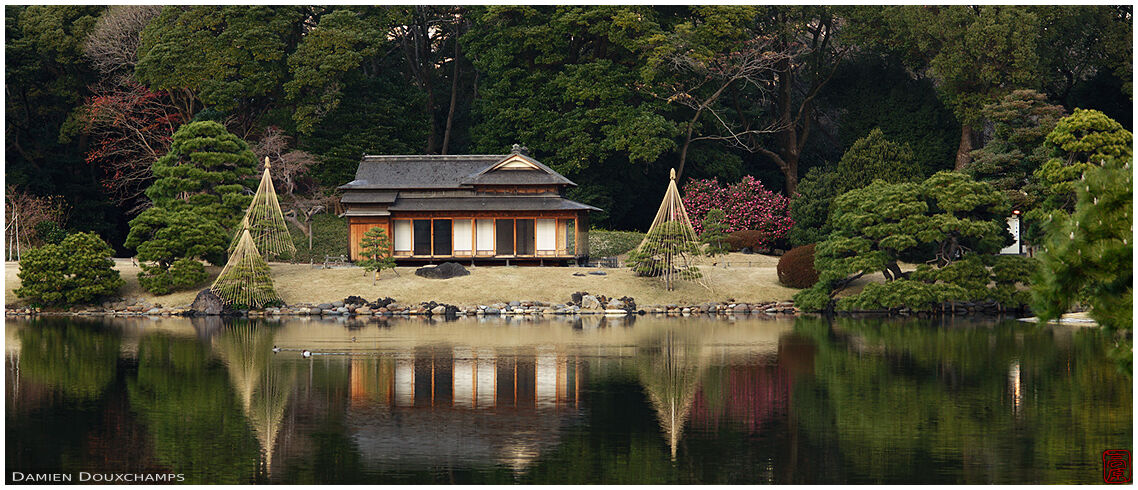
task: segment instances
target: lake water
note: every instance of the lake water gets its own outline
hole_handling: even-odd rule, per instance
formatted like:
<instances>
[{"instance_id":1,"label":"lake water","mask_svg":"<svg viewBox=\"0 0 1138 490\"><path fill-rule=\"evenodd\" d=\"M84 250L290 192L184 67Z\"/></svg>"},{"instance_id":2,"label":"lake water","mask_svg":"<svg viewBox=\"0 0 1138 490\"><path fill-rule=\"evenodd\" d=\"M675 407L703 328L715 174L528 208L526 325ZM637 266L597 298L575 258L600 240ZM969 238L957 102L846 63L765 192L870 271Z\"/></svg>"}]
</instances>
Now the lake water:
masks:
<instances>
[{"instance_id":1,"label":"lake water","mask_svg":"<svg viewBox=\"0 0 1138 490\"><path fill-rule=\"evenodd\" d=\"M1002 321L930 320L605 318L593 317L579 320L473 319L445 322L416 319L365 322L351 320L73 319L8 320L6 327L6 479L12 483L14 473L112 474L176 473L196 483L1102 483L1102 450L1132 448L1132 381L1108 358L1109 342L1099 331Z\"/></svg>"}]
</instances>

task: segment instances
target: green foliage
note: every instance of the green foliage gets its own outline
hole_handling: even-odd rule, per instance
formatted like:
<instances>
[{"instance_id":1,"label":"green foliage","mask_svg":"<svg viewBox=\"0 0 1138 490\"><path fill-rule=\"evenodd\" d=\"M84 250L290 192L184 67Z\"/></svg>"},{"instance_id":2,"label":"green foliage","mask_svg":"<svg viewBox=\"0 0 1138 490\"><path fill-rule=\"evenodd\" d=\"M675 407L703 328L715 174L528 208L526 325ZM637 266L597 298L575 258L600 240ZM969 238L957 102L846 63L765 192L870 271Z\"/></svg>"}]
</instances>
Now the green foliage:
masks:
<instances>
[{"instance_id":1,"label":"green foliage","mask_svg":"<svg viewBox=\"0 0 1138 490\"><path fill-rule=\"evenodd\" d=\"M984 6L975 8L962 5L932 8L912 6L866 7L855 9L850 20L850 39L900 55L910 67L916 70L927 69L940 82L936 85L960 122L967 126L980 127L983 122L981 108L1007 93L1011 87L1033 87L1038 81L1040 59L1037 52L1039 17L1029 9L1003 6Z\"/></svg>"},{"instance_id":2,"label":"green foliage","mask_svg":"<svg viewBox=\"0 0 1138 490\"><path fill-rule=\"evenodd\" d=\"M937 246L935 258L938 264L943 265L950 263L963 253L993 254L1012 241L1005 222L1010 213L1010 208L1003 194L987 183L975 181L963 173L953 172L940 172L923 182L922 191L930 206L931 216L926 228L920 234L920 241L933 243Z\"/></svg>"},{"instance_id":3,"label":"green foliage","mask_svg":"<svg viewBox=\"0 0 1138 490\"><path fill-rule=\"evenodd\" d=\"M723 254L729 251L726 243L727 235L725 231L727 227L723 221L726 216L723 210L716 208L710 210L704 217L702 225L703 231L700 236L700 242L707 245L705 252L708 256L714 256Z\"/></svg>"},{"instance_id":4,"label":"green foliage","mask_svg":"<svg viewBox=\"0 0 1138 490\"><path fill-rule=\"evenodd\" d=\"M960 126L950 108L946 108L938 96L935 80L927 77L912 78L910 71L895 57L882 56L871 51L864 51L840 64L831 81L819 95L820 106L841 108L840 124L836 127L838 139L835 145L830 139L812 139L809 146L823 152L822 159L836 162L854 143L875 128L880 128L886 138L900 145L909 145L922 175L928 176L938 171L952 169L954 157L960 137ZM812 243L820 240L812 240L798 244ZM828 142L833 146L823 150Z\"/></svg>"},{"instance_id":5,"label":"green foliage","mask_svg":"<svg viewBox=\"0 0 1138 490\"><path fill-rule=\"evenodd\" d=\"M597 229L591 229L588 234L589 246L589 255L594 258L605 257L614 257L628 252L635 248L643 241L645 234L640 232L630 231L620 231Z\"/></svg>"},{"instance_id":6,"label":"green foliage","mask_svg":"<svg viewBox=\"0 0 1138 490\"><path fill-rule=\"evenodd\" d=\"M787 286L800 289L812 287L818 280L818 273L814 266L814 259L815 245L811 244L794 248L786 252L779 260L776 270L780 282Z\"/></svg>"},{"instance_id":7,"label":"green foliage","mask_svg":"<svg viewBox=\"0 0 1138 490\"><path fill-rule=\"evenodd\" d=\"M635 88L640 79L638 45L639 30L653 28L658 12L646 6L489 6L475 12L473 28L463 37L468 54L481 74L474 111L478 121L471 129L475 147L481 152L498 153L519 141L540 158L552 162L559 171L574 172L615 157L615 164L653 161L677 145L672 137L678 133L676 125L663 116L663 101ZM588 44L602 49L580 49Z\"/></svg>"},{"instance_id":8,"label":"green foliage","mask_svg":"<svg viewBox=\"0 0 1138 490\"><path fill-rule=\"evenodd\" d=\"M1132 134L1100 111L1081 109L1075 109L1071 115L1063 118L1056 125L1053 131L1047 135L1046 140L1049 145L1058 149L1059 155L1066 163L1081 162L1089 162L1098 163L1110 158L1129 159L1132 155Z\"/></svg>"},{"instance_id":9,"label":"green foliage","mask_svg":"<svg viewBox=\"0 0 1138 490\"><path fill-rule=\"evenodd\" d=\"M182 209L173 211L158 207L151 207L130 222L131 228L125 246L137 251L139 260L155 263L164 269L180 258L193 258L205 260L214 265L223 265L226 255L226 233L217 223L203 217L190 209Z\"/></svg>"},{"instance_id":10,"label":"green foliage","mask_svg":"<svg viewBox=\"0 0 1138 490\"><path fill-rule=\"evenodd\" d=\"M59 244L68 236L69 232L65 229L61 227L54 221L43 221L35 225L35 233L37 238L45 244Z\"/></svg>"},{"instance_id":11,"label":"green foliage","mask_svg":"<svg viewBox=\"0 0 1138 490\"><path fill-rule=\"evenodd\" d=\"M1025 218L1034 224L1049 221L1053 215L1072 213L1075 207L1077 181L1081 179L1084 173L1108 158L1131 159L1132 134L1099 111L1076 109L1071 115L1063 118L1047 136L1047 145L1053 149L1054 157L1043 163L1033 174L1035 186L1030 190L1044 197L1039 207L1025 214ZM1040 239L1041 230L1033 225L1029 238Z\"/></svg>"},{"instance_id":12,"label":"green foliage","mask_svg":"<svg viewBox=\"0 0 1138 490\"><path fill-rule=\"evenodd\" d=\"M692 280L700 278L702 274L697 267L691 264L691 259L701 254L700 245L689 234L687 224L679 221L666 221L654 227L646 236L641 245L629 254L628 265L638 276L653 277L664 275L669 278Z\"/></svg>"},{"instance_id":13,"label":"green foliage","mask_svg":"<svg viewBox=\"0 0 1138 490\"><path fill-rule=\"evenodd\" d=\"M836 305L840 308L873 309L890 309L904 305L912 309L925 309L947 300L966 301L989 297L988 284L992 281L980 258L994 254L1008 241L1005 222L1008 206L1002 194L989 184L974 181L966 175L954 172L939 172L923 182L890 184L883 181L841 195L833 202L830 220L834 232L816 247L814 265L819 273L819 280L810 293L800 292L794 300L825 309L834 295L855 279L869 273L882 272L889 284L867 287L857 296L844 299ZM897 264L903 256L934 263L939 267L922 266L908 279ZM905 303L905 295L912 295L912 304ZM891 284L911 281L923 284Z\"/></svg>"},{"instance_id":14,"label":"green foliage","mask_svg":"<svg viewBox=\"0 0 1138 490\"><path fill-rule=\"evenodd\" d=\"M794 222L788 238L792 246L801 246L823 241L830 232L829 219L831 203L836 196L840 194L837 189L838 183L837 172L823 167L813 167L799 183L796 195L792 198L790 215Z\"/></svg>"},{"instance_id":15,"label":"green foliage","mask_svg":"<svg viewBox=\"0 0 1138 490\"><path fill-rule=\"evenodd\" d=\"M1049 104L1044 95L1031 90L1016 90L995 103L985 106L981 111L983 116L994 124L993 138L982 148L972 152L973 162L964 170L977 181L988 182L1004 193L1013 207L1026 213L1037 205L1038 196L1028 188L1029 178L1049 157L1047 149L1044 145L1045 140L1063 114L1063 107Z\"/></svg>"},{"instance_id":16,"label":"green foliage","mask_svg":"<svg viewBox=\"0 0 1138 490\"><path fill-rule=\"evenodd\" d=\"M359 244L361 260L356 263L367 272L373 272L373 282L383 270L388 269L394 270L396 265L395 260L391 252L392 243L388 238L384 229L377 226L366 231Z\"/></svg>"},{"instance_id":17,"label":"green foliage","mask_svg":"<svg viewBox=\"0 0 1138 490\"><path fill-rule=\"evenodd\" d=\"M1111 158L1102 166L1092 166L1076 184L1077 200L1074 214L1069 217L1062 213L1055 213L1052 221L1045 224L1046 234L1041 257L1042 263L1033 282L1034 311L1044 321L1059 317L1077 301L1085 301L1090 305L1092 318L1110 330L1132 329L1133 281L1133 243L1132 211L1133 207L1132 170L1128 161Z\"/></svg>"},{"instance_id":18,"label":"green foliage","mask_svg":"<svg viewBox=\"0 0 1138 490\"><path fill-rule=\"evenodd\" d=\"M143 287L156 294L163 294L200 283L204 278L204 269L184 261L177 271L170 271L171 266L180 259L202 259L219 266L225 259L227 236L226 229L235 226L249 205L251 197L244 194L248 177L255 172L255 158L245 142L227 131L221 124L209 120L185 124L174 135L170 151L153 165L155 180L145 193L155 204L130 222L130 231L124 246L137 251L139 260L154 263L143 265L139 278Z\"/></svg>"},{"instance_id":19,"label":"green foliage","mask_svg":"<svg viewBox=\"0 0 1138 490\"><path fill-rule=\"evenodd\" d=\"M858 140L845 152L837 166L836 179L838 193L866 186L874 180L879 179L892 183L919 181L922 176L921 168L915 160L911 149L908 144L898 144L888 140L879 128L874 128L869 134Z\"/></svg>"},{"instance_id":20,"label":"green foliage","mask_svg":"<svg viewBox=\"0 0 1138 490\"><path fill-rule=\"evenodd\" d=\"M141 34L138 63L135 72L136 79L154 91L163 90L193 94L203 104L227 113L246 109L250 101L261 101L278 94L285 77L287 53L295 47L300 28L308 13L305 8L297 6L171 6L164 9L159 17L150 22ZM185 115L192 116L195 110Z\"/></svg>"},{"instance_id":21,"label":"green foliage","mask_svg":"<svg viewBox=\"0 0 1138 490\"><path fill-rule=\"evenodd\" d=\"M343 97L343 81L350 71L358 69L364 59L376 56L378 49L376 43L384 40L386 33L382 32L381 25L366 20L354 10L342 8L321 16L318 24L306 34L294 53L287 58L292 78L283 85L288 98L298 104L292 116L300 133L308 135L323 118L338 107Z\"/></svg>"},{"instance_id":22,"label":"green foliage","mask_svg":"<svg viewBox=\"0 0 1138 490\"><path fill-rule=\"evenodd\" d=\"M205 282L208 276L203 264L196 259L186 258L180 258L172 262L168 268L150 264L140 264L141 271L138 276L139 283L145 290L156 295L165 295L176 291L192 289Z\"/></svg>"},{"instance_id":23,"label":"green foliage","mask_svg":"<svg viewBox=\"0 0 1138 490\"><path fill-rule=\"evenodd\" d=\"M958 299L964 292L963 288L949 284L929 284L924 282L911 280L898 280L882 284L878 283L870 283L857 295L841 298L837 301L835 309L846 311L875 311L896 309L905 307L915 311L924 311L931 310L937 305L943 302Z\"/></svg>"},{"instance_id":24,"label":"green foliage","mask_svg":"<svg viewBox=\"0 0 1138 490\"><path fill-rule=\"evenodd\" d=\"M211 121L200 121L184 125L174 134L170 151L153 165L155 181L145 192L155 206L174 210L188 207L204 218L214 221L226 229L232 229L239 221L252 199L243 193L256 171L256 158L243 140L227 131L221 124Z\"/></svg>"},{"instance_id":25,"label":"green foliage","mask_svg":"<svg viewBox=\"0 0 1138 490\"><path fill-rule=\"evenodd\" d=\"M74 233L58 244L50 244L25 252L21 260L18 275L22 285L14 291L17 297L29 299L34 305L59 306L90 303L98 298L115 294L124 283L117 270L113 269L112 250L98 235L86 233Z\"/></svg>"},{"instance_id":26,"label":"green foliage","mask_svg":"<svg viewBox=\"0 0 1138 490\"><path fill-rule=\"evenodd\" d=\"M294 225L289 223L290 232L297 250L296 261L317 263L322 262L326 256L332 256L349 255L349 236L347 220L330 213L322 213L314 216L310 224L313 234L313 246L310 252L308 248L308 239L302 231Z\"/></svg>"}]
</instances>

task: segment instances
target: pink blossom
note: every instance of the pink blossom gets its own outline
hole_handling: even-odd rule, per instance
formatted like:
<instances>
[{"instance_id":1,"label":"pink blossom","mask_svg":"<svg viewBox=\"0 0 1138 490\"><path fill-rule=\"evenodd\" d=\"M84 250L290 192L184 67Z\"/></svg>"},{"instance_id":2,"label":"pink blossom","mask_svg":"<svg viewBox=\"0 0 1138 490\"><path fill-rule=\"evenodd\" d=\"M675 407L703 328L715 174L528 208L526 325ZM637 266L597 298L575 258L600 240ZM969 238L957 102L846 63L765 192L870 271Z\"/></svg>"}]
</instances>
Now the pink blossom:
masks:
<instances>
[{"instance_id":1,"label":"pink blossom","mask_svg":"<svg viewBox=\"0 0 1138 490\"><path fill-rule=\"evenodd\" d=\"M726 215L724 221L728 233L741 230L759 230L764 237L764 246L776 240L786 237L794 223L789 216L790 206L790 199L777 193L764 189L761 182L748 175L738 183L722 186L718 182L717 178L696 180L690 180L683 188L683 202L697 234L703 232L703 221L708 211L717 208L722 209Z\"/></svg>"}]
</instances>

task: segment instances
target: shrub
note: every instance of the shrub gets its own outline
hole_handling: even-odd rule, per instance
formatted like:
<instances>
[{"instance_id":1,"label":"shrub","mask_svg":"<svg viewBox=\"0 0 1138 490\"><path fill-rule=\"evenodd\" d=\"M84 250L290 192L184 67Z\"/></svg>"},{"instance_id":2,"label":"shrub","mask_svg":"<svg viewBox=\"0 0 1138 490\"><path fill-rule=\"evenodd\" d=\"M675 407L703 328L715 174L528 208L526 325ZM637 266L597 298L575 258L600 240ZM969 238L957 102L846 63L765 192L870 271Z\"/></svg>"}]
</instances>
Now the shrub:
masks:
<instances>
[{"instance_id":1,"label":"shrub","mask_svg":"<svg viewBox=\"0 0 1138 490\"><path fill-rule=\"evenodd\" d=\"M35 232L37 237L45 244L59 244L69 235L68 231L61 227L54 221L43 221L35 225Z\"/></svg>"},{"instance_id":2,"label":"shrub","mask_svg":"<svg viewBox=\"0 0 1138 490\"><path fill-rule=\"evenodd\" d=\"M812 287L818 280L818 273L814 266L814 244L792 248L780 258L776 269L780 282L787 286L800 289Z\"/></svg>"},{"instance_id":3,"label":"shrub","mask_svg":"<svg viewBox=\"0 0 1138 490\"><path fill-rule=\"evenodd\" d=\"M208 276L203 265L198 260L183 258L173 262L168 269L155 265L142 264L138 277L140 285L146 290L157 295L165 295L175 291L190 289L204 282Z\"/></svg>"},{"instance_id":4,"label":"shrub","mask_svg":"<svg viewBox=\"0 0 1138 490\"><path fill-rule=\"evenodd\" d=\"M768 243L765 236L759 230L742 230L732 232L726 236L726 240L728 247L733 251L738 251L744 248L748 248L755 250L762 246L763 244Z\"/></svg>"},{"instance_id":5,"label":"shrub","mask_svg":"<svg viewBox=\"0 0 1138 490\"><path fill-rule=\"evenodd\" d=\"M726 215L722 221L727 233L743 230L757 230L763 234L763 245L786 237L794 223L790 216L790 202L789 198L763 188L761 182L750 176L745 176L740 182L721 187L717 179L692 180L685 184L683 202L696 232L700 234L703 230L703 222L711 209L722 209Z\"/></svg>"},{"instance_id":6,"label":"shrub","mask_svg":"<svg viewBox=\"0 0 1138 490\"><path fill-rule=\"evenodd\" d=\"M819 242L825 239L830 230L828 222L831 203L840 193L837 187L837 173L833 169L813 167L799 183L796 194L791 201L790 217L794 220L794 225L788 236L790 243L795 246L800 246Z\"/></svg>"},{"instance_id":7,"label":"shrub","mask_svg":"<svg viewBox=\"0 0 1138 490\"><path fill-rule=\"evenodd\" d=\"M97 234L77 233L67 237L60 244L51 244L29 251L21 260L18 275L22 286L14 291L19 298L29 298L34 305L57 306L91 303L98 297L114 294L125 283L113 267L112 250Z\"/></svg>"},{"instance_id":8,"label":"shrub","mask_svg":"<svg viewBox=\"0 0 1138 490\"><path fill-rule=\"evenodd\" d=\"M608 257L620 255L630 251L637 247L645 237L644 233L632 231L614 231L598 229L593 229L589 231L588 239L589 245L589 255L593 257Z\"/></svg>"},{"instance_id":9,"label":"shrub","mask_svg":"<svg viewBox=\"0 0 1138 490\"><path fill-rule=\"evenodd\" d=\"M855 142L843 155L838 164L837 170L839 193L867 186L873 181L879 179L891 183L919 181L922 177L922 172L908 144L898 144L888 140L880 129L875 128L869 134Z\"/></svg>"}]
</instances>

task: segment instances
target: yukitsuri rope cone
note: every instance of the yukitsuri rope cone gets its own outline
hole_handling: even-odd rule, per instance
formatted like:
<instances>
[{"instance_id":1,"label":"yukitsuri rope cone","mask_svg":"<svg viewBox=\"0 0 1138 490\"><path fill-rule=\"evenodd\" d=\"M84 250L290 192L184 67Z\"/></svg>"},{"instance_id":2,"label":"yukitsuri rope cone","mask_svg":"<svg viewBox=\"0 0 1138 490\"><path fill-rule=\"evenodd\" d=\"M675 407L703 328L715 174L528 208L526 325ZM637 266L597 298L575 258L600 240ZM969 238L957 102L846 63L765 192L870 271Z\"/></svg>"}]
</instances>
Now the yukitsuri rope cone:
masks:
<instances>
[{"instance_id":1,"label":"yukitsuri rope cone","mask_svg":"<svg viewBox=\"0 0 1138 490\"><path fill-rule=\"evenodd\" d=\"M296 255L296 249L286 224L270 175L271 164L266 156L264 170L260 183L251 203L242 221L242 228L248 228L255 244L260 252L268 259L290 259ZM242 232L238 232L231 243L229 249L230 253L236 247Z\"/></svg>"},{"instance_id":2,"label":"yukitsuri rope cone","mask_svg":"<svg viewBox=\"0 0 1138 490\"><path fill-rule=\"evenodd\" d=\"M701 255L701 245L684 207L677 187L675 169L670 171L670 181L665 195L649 231L638 247L630 254L629 263L638 276L661 277L667 290L673 290L677 280L696 281L705 286L701 280L702 276L692 259Z\"/></svg>"},{"instance_id":3,"label":"yukitsuri rope cone","mask_svg":"<svg viewBox=\"0 0 1138 490\"><path fill-rule=\"evenodd\" d=\"M279 303L280 299L275 291L269 267L258 251L247 228L245 227L234 250L230 255L229 260L218 277L210 288L216 294L229 306L241 308L262 308L271 303Z\"/></svg>"}]
</instances>

